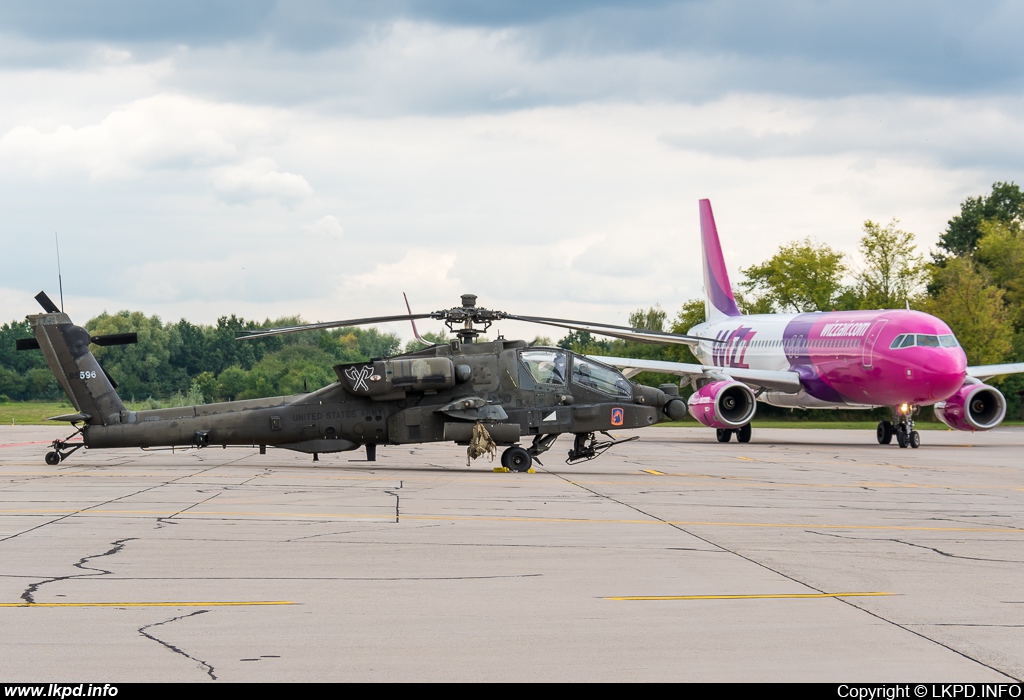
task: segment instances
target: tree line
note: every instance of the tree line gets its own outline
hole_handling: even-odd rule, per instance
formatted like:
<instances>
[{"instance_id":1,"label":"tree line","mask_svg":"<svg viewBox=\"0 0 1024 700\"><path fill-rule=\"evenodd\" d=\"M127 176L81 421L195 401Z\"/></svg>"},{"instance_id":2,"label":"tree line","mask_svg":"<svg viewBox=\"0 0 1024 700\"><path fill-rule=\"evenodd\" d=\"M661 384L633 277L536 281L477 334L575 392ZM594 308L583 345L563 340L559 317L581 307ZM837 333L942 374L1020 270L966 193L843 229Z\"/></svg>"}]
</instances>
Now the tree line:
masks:
<instances>
[{"instance_id":1,"label":"tree line","mask_svg":"<svg viewBox=\"0 0 1024 700\"><path fill-rule=\"evenodd\" d=\"M857 262L830 246L808 238L786 243L768 260L741 270L743 276L734 287L739 307L747 313L800 312L911 307L935 315L951 325L972 365L1024 361L1024 194L1016 183L996 182L988 195L967 198L949 221L929 259L917 251L914 233L900 229L897 219L886 224L864 221ZM414 340L403 349L399 336L374 329L351 328L286 335L245 342L235 340L239 331L300 324L297 316L260 322L224 316L213 325L196 325L183 319L170 324L133 310L90 318L85 327L93 334L138 332L138 345L92 348L103 366L119 384L118 392L127 400L166 399L197 403L294 394L319 388L335 381L332 365L388 356L423 347ZM15 352L15 340L32 336L25 320L0 325L0 400L55 400L63 396L39 352ZM585 332L569 332L557 345L582 353L692 362L696 360L685 346L665 346L597 338ZM694 299L685 302L672 319L658 305L631 313L630 326L683 333L704 320L704 300ZM1020 410L1017 391L1024 387L1024 376L1016 375L1001 380L1013 416ZM676 381L672 376L645 373L637 379L651 385ZM443 335L426 334L430 342L445 342Z\"/></svg>"},{"instance_id":2,"label":"tree line","mask_svg":"<svg viewBox=\"0 0 1024 700\"><path fill-rule=\"evenodd\" d=\"M215 325L198 325L185 320L165 324L158 316L147 316L137 311L122 311L115 314L104 313L88 321L84 327L93 335L129 332L138 332L138 344L91 348L99 361L118 386L118 392L124 400L190 404L296 394L320 388L336 380L332 367L336 364L394 355L402 349L400 337L371 328L351 328L284 335L242 342L235 339L241 331L302 324L302 318L290 317L258 322L233 316L220 318ZM38 351L15 352L16 339L32 337L27 321L14 321L0 326L0 400L59 400L64 395Z\"/></svg>"}]
</instances>

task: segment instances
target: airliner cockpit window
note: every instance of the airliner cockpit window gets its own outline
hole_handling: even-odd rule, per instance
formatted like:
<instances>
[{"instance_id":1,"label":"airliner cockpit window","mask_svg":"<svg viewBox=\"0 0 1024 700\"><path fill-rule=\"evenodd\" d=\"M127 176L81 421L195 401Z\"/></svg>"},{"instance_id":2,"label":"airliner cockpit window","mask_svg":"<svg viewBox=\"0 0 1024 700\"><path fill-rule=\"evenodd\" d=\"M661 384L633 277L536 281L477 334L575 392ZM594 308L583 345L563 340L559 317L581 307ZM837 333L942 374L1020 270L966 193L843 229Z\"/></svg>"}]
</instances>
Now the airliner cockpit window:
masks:
<instances>
[{"instance_id":1,"label":"airliner cockpit window","mask_svg":"<svg viewBox=\"0 0 1024 700\"><path fill-rule=\"evenodd\" d=\"M901 345L906 338L906 335L898 335L892 342L890 346L891 349L895 349L901 347Z\"/></svg>"},{"instance_id":2,"label":"airliner cockpit window","mask_svg":"<svg viewBox=\"0 0 1024 700\"><path fill-rule=\"evenodd\" d=\"M915 342L915 334L908 334L900 347L907 348L905 347L910 347L914 346Z\"/></svg>"},{"instance_id":3,"label":"airliner cockpit window","mask_svg":"<svg viewBox=\"0 0 1024 700\"><path fill-rule=\"evenodd\" d=\"M523 350L520 354L520 359L530 372L536 382L540 384L559 385L566 385L566 374L567 360L565 351L547 349Z\"/></svg>"},{"instance_id":4,"label":"airliner cockpit window","mask_svg":"<svg viewBox=\"0 0 1024 700\"><path fill-rule=\"evenodd\" d=\"M940 344L941 342L942 347L958 347L959 344L954 335L948 334L939 336Z\"/></svg>"},{"instance_id":5,"label":"airliner cockpit window","mask_svg":"<svg viewBox=\"0 0 1024 700\"><path fill-rule=\"evenodd\" d=\"M573 364L572 375L572 380L574 384L594 389L613 396L631 397L631 389L628 381L619 372L585 360L581 358L576 358Z\"/></svg>"},{"instance_id":6,"label":"airliner cockpit window","mask_svg":"<svg viewBox=\"0 0 1024 700\"><path fill-rule=\"evenodd\" d=\"M919 335L917 337L917 345L923 347L940 347L939 337L935 335Z\"/></svg>"}]
</instances>

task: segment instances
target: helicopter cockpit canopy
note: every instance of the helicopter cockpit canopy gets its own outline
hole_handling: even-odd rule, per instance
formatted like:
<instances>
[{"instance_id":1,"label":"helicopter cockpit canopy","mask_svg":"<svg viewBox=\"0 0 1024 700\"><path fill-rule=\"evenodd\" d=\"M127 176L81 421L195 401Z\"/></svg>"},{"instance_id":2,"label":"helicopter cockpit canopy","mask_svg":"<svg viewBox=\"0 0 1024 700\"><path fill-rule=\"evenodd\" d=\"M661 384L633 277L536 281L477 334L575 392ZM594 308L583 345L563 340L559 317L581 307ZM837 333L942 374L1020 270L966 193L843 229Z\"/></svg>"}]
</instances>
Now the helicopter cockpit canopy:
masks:
<instances>
[{"instance_id":1,"label":"helicopter cockpit canopy","mask_svg":"<svg viewBox=\"0 0 1024 700\"><path fill-rule=\"evenodd\" d=\"M566 369L568 364L566 351L548 348L533 348L520 351L520 360L538 384L563 386L566 384L567 374Z\"/></svg>"},{"instance_id":2,"label":"helicopter cockpit canopy","mask_svg":"<svg viewBox=\"0 0 1024 700\"><path fill-rule=\"evenodd\" d=\"M574 385L578 385L616 397L629 398L632 394L630 384L621 373L613 369L596 363L586 358L574 357L571 380Z\"/></svg>"},{"instance_id":3,"label":"helicopter cockpit canopy","mask_svg":"<svg viewBox=\"0 0 1024 700\"><path fill-rule=\"evenodd\" d=\"M529 348L519 351L520 361L538 385L565 387L568 378L576 386L599 392L614 397L628 398L632 396L632 391L629 381L618 371L595 362L589 359L564 350L552 348ZM571 362L571 374L566 371Z\"/></svg>"}]
</instances>

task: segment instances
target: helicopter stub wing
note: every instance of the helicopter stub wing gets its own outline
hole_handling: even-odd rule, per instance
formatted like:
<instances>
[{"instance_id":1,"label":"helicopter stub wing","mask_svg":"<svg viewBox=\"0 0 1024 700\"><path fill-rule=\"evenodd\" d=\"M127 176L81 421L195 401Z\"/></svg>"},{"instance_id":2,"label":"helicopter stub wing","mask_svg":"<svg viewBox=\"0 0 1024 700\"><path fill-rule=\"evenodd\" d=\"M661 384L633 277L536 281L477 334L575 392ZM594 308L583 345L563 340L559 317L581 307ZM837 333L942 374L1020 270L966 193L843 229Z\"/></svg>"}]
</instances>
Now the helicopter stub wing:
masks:
<instances>
[{"instance_id":1,"label":"helicopter stub wing","mask_svg":"<svg viewBox=\"0 0 1024 700\"><path fill-rule=\"evenodd\" d=\"M684 363L656 360L599 356L587 356L592 359L617 368L630 377L645 371L676 375L688 382L700 378L716 379L730 378L753 387L786 393L796 393L803 389L798 372L789 371L757 370L740 368L709 366L693 363Z\"/></svg>"}]
</instances>

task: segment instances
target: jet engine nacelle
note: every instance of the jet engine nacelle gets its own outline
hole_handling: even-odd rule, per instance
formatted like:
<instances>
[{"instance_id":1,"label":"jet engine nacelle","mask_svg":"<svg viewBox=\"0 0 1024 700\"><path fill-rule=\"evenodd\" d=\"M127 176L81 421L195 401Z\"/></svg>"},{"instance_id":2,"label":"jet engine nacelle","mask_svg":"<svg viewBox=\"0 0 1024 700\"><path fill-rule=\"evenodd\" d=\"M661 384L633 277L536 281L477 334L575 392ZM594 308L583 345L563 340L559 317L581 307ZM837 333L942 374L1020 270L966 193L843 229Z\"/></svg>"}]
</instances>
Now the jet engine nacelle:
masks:
<instances>
[{"instance_id":1,"label":"jet engine nacelle","mask_svg":"<svg viewBox=\"0 0 1024 700\"><path fill-rule=\"evenodd\" d=\"M994 428L1002 422L1006 413L1006 404L1004 396L996 388L983 384L966 384L947 400L935 403L934 410L937 418L951 428L963 431L982 431Z\"/></svg>"},{"instance_id":2,"label":"jet engine nacelle","mask_svg":"<svg viewBox=\"0 0 1024 700\"><path fill-rule=\"evenodd\" d=\"M697 421L709 427L720 429L735 429L746 425L753 418L756 408L756 399L750 388L740 382L728 380L715 382L705 385L691 395L688 401L689 412Z\"/></svg>"}]
</instances>

